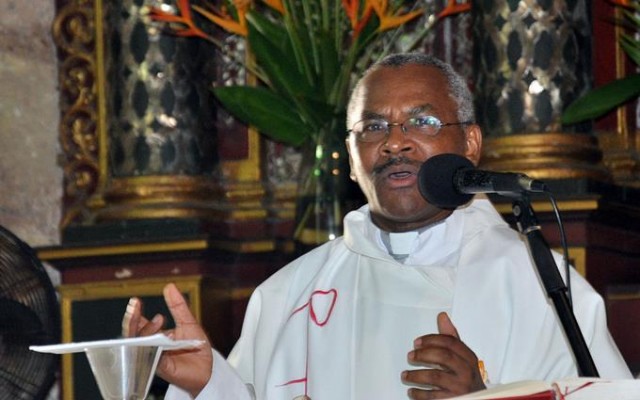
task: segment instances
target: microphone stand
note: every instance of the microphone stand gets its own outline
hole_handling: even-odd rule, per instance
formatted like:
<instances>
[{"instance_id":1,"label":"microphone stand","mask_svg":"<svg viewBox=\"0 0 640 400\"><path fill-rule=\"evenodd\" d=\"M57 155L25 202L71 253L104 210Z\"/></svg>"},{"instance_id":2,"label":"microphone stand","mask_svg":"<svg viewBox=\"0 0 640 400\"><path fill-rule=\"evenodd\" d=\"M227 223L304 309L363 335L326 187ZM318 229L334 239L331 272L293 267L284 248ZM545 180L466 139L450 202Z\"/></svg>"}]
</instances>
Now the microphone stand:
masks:
<instances>
[{"instance_id":1,"label":"microphone stand","mask_svg":"<svg viewBox=\"0 0 640 400\"><path fill-rule=\"evenodd\" d=\"M519 230L525 237L541 279L548 296L552 300L558 315L573 351L577 364L579 377L600 377L574 315L567 294L568 290L560 274L550 249L542 234L527 194L523 193L517 198L513 199L512 210Z\"/></svg>"}]
</instances>

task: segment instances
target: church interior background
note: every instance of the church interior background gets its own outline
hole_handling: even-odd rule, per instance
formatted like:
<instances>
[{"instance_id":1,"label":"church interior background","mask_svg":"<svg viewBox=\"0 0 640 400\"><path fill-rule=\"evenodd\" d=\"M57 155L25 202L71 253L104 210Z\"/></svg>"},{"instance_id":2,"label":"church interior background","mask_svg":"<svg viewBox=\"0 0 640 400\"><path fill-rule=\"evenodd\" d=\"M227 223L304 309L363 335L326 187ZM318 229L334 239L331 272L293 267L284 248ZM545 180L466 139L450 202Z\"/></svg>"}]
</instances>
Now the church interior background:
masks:
<instances>
[{"instance_id":1,"label":"church interior background","mask_svg":"<svg viewBox=\"0 0 640 400\"><path fill-rule=\"evenodd\" d=\"M216 133L195 138L201 158L188 153L170 166L153 155L162 150L124 134L108 137L108 132L119 131L113 113L113 92L129 90L130 84L119 77L109 45L115 12L109 7L136 5L136 1L68 0L2 0L0 9L4 14L0 26L0 224L34 247L49 269L59 293L63 341L94 340L118 335L119 320L129 295L145 297L152 308L163 309L158 297L165 282L176 281L189 298L193 310L206 326L221 326L212 340L223 351L228 351L238 334L245 303L253 287L292 257L296 247L290 240L295 190L290 179L297 155L227 118L205 101L185 117ZM640 373L640 215L638 206L640 183L638 114L635 100L594 123L566 128L559 121L562 108L590 87L614 79L633 69L615 42L620 32L601 17L614 12L605 0L555 2L525 2L532 9L558 4L570 10L563 18L538 19L525 9L509 10L508 2L488 1L443 27L423 46L454 64L471 82L479 105L478 120L487 135L482 164L487 169L522 172L548 181L557 194L569 241L571 261L607 300L611 329L631 369ZM79 382L90 378L88 369L79 358L64 357L61 366L60 385L66 399L84 398ZM540 204L540 221L551 245L557 247L560 240L550 208ZM145 111L121 105L121 118L134 125L155 109L152 101ZM524 35L518 26L536 26L534 38ZM560 41L567 51L557 54L548 43ZM548 84L546 92L531 91L537 81ZM509 203L503 203L498 208L509 218ZM93 18L98 18L105 23L97 27ZM118 23L135 25L136 21L125 20ZM532 68L514 68L524 62Z\"/></svg>"}]
</instances>

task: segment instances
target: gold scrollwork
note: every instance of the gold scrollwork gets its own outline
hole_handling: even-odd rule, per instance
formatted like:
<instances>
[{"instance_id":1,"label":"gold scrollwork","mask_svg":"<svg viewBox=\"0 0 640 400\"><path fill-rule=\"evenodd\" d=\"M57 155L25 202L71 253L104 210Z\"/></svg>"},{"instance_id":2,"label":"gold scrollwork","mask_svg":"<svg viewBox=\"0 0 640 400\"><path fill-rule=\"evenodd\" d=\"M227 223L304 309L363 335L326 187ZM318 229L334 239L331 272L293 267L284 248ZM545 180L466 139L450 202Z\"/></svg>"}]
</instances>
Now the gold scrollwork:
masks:
<instances>
[{"instance_id":1,"label":"gold scrollwork","mask_svg":"<svg viewBox=\"0 0 640 400\"><path fill-rule=\"evenodd\" d=\"M76 108L71 110L63 116L61 125L65 133L61 138L64 151L71 155L71 159L81 159L88 158L93 160L97 159L97 153L98 148L97 139L95 132L96 127L95 118L91 111L81 108Z\"/></svg>"},{"instance_id":2,"label":"gold scrollwork","mask_svg":"<svg viewBox=\"0 0 640 400\"><path fill-rule=\"evenodd\" d=\"M88 106L95 103L95 92L94 87L95 83L94 68L94 64L92 60L83 55L75 55L66 59L62 64L60 70L60 78L62 89L64 95L63 99L70 105L80 106L81 105Z\"/></svg>"},{"instance_id":3,"label":"gold scrollwork","mask_svg":"<svg viewBox=\"0 0 640 400\"><path fill-rule=\"evenodd\" d=\"M88 54L92 53L95 49L95 34L94 11L92 5L94 1L75 1L67 4L59 9L53 25L54 40L59 49L71 54L83 53Z\"/></svg>"},{"instance_id":4,"label":"gold scrollwork","mask_svg":"<svg viewBox=\"0 0 640 400\"><path fill-rule=\"evenodd\" d=\"M98 134L98 107L96 70L97 44L95 0L78 0L59 3L56 17L53 24L53 38L58 47L61 59L60 72L60 103L61 111L60 136L64 152L63 163L65 186L65 205L61 224L64 228L78 217L85 214L86 200L92 196L98 186L97 181L100 177Z\"/></svg>"}]
</instances>

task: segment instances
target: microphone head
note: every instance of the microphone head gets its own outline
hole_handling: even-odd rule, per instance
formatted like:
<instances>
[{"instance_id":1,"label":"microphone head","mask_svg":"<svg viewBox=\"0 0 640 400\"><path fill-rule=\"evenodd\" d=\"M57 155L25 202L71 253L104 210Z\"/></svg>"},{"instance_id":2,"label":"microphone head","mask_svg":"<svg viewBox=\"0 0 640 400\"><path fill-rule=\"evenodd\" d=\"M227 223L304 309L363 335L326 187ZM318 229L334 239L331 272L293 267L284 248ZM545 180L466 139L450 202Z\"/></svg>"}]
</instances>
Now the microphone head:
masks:
<instances>
[{"instance_id":1,"label":"microphone head","mask_svg":"<svg viewBox=\"0 0 640 400\"><path fill-rule=\"evenodd\" d=\"M418 174L418 184L421 195L431 204L440 208L453 209L470 201L474 194L461 193L457 189L454 182L456 174L459 170L476 168L472 162L465 157L454 154L439 154L430 158L423 163Z\"/></svg>"}]
</instances>

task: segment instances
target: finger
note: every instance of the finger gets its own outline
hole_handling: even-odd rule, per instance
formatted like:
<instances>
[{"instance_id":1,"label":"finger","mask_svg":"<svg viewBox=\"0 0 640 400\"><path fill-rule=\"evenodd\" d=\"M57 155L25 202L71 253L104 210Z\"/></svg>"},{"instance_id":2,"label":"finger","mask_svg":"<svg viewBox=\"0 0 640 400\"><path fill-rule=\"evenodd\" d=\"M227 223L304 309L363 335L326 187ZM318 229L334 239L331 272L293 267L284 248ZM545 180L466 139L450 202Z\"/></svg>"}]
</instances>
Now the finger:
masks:
<instances>
[{"instance_id":1,"label":"finger","mask_svg":"<svg viewBox=\"0 0 640 400\"><path fill-rule=\"evenodd\" d=\"M163 316L157 313L151 320L144 319L145 323L141 323L138 329L138 336L147 336L155 334L161 331L165 320Z\"/></svg>"},{"instance_id":2,"label":"finger","mask_svg":"<svg viewBox=\"0 0 640 400\"><path fill-rule=\"evenodd\" d=\"M408 353L408 361L417 365L428 365L435 364L447 369L454 369L462 363L468 365L477 366L477 357L473 351L457 338L447 335L429 335L415 340L421 344Z\"/></svg>"},{"instance_id":3,"label":"finger","mask_svg":"<svg viewBox=\"0 0 640 400\"><path fill-rule=\"evenodd\" d=\"M438 314L437 318L438 332L441 334L453 336L456 338L460 338L457 330L450 319L446 312L442 312Z\"/></svg>"},{"instance_id":4,"label":"finger","mask_svg":"<svg viewBox=\"0 0 640 400\"><path fill-rule=\"evenodd\" d=\"M408 371L403 375L403 379L416 385L433 385L445 391L459 394L474 390L478 390L484 387L482 377L479 370L477 356L470 350L460 352L452 351L450 348L429 346L424 348L417 349L409 353L409 362L414 365L419 365L428 368ZM457 340L452 337L443 335L438 335L443 338L449 338L452 340Z\"/></svg>"},{"instance_id":5,"label":"finger","mask_svg":"<svg viewBox=\"0 0 640 400\"><path fill-rule=\"evenodd\" d=\"M419 400L443 399L449 398L453 396L450 392L439 390L434 390L412 388L408 390L408 396L410 399Z\"/></svg>"},{"instance_id":6,"label":"finger","mask_svg":"<svg viewBox=\"0 0 640 400\"><path fill-rule=\"evenodd\" d=\"M408 354L408 362L413 365L422 366L431 369L437 369L451 371L455 371L461 368L468 364L464 356L446 347L437 347L429 346L429 347L417 349L412 351Z\"/></svg>"},{"instance_id":7,"label":"finger","mask_svg":"<svg viewBox=\"0 0 640 400\"><path fill-rule=\"evenodd\" d=\"M403 381L411 386L415 386L414 391L416 394L413 398L441 398L439 396L447 394L448 396L464 394L473 391L476 387L477 383L474 378L470 373L463 373L459 375L452 371L447 371L436 368L431 369L423 369L408 371L404 371L402 375ZM426 397L424 396L435 396L437 397Z\"/></svg>"},{"instance_id":8,"label":"finger","mask_svg":"<svg viewBox=\"0 0 640 400\"><path fill-rule=\"evenodd\" d=\"M401 377L403 382L424 390L441 390L442 388L434 383L437 381L442 382L443 376L448 373L438 368L426 368L428 369L407 370L402 372Z\"/></svg>"},{"instance_id":9,"label":"finger","mask_svg":"<svg viewBox=\"0 0 640 400\"><path fill-rule=\"evenodd\" d=\"M451 392L444 388L436 386L433 382L438 381L442 381L442 379L435 376L437 374L443 374L443 372L439 370L432 372L434 370L414 370L412 371L404 371L402 374L402 380L407 384L414 386L408 390L408 394L411 399L431 399L451 397Z\"/></svg>"},{"instance_id":10,"label":"finger","mask_svg":"<svg viewBox=\"0 0 640 400\"><path fill-rule=\"evenodd\" d=\"M177 327L183 325L198 324L190 309L186 301L178 289L175 284L171 283L166 285L163 291L165 301L169 309Z\"/></svg>"},{"instance_id":11,"label":"finger","mask_svg":"<svg viewBox=\"0 0 640 400\"><path fill-rule=\"evenodd\" d=\"M139 325L141 317L141 311L142 303L138 298L132 297L129 301L126 308L122 321L122 336L126 338L129 337L133 337L137 336L138 330Z\"/></svg>"},{"instance_id":12,"label":"finger","mask_svg":"<svg viewBox=\"0 0 640 400\"><path fill-rule=\"evenodd\" d=\"M150 322L147 318L141 315L138 322L137 329L138 335L140 335L140 331Z\"/></svg>"},{"instance_id":13,"label":"finger","mask_svg":"<svg viewBox=\"0 0 640 400\"><path fill-rule=\"evenodd\" d=\"M442 334L429 334L415 339L413 345L414 343L414 349L445 348L455 352L461 351L465 352L466 346L460 339L452 335Z\"/></svg>"}]
</instances>

